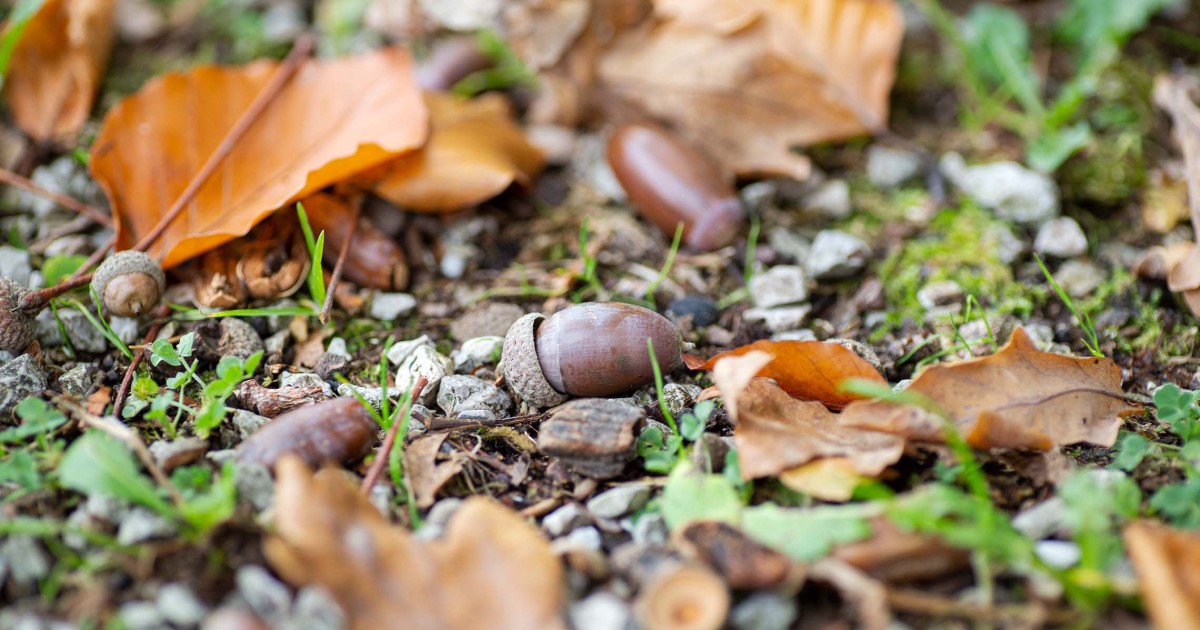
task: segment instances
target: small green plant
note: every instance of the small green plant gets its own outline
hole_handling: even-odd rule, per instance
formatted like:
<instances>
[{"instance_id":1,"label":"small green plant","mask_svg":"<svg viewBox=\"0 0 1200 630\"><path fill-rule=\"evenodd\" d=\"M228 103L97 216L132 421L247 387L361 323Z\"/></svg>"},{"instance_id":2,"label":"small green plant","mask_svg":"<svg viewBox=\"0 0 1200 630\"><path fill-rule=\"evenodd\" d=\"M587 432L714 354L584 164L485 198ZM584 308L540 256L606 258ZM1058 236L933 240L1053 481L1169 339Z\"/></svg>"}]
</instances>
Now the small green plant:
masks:
<instances>
[{"instance_id":1,"label":"small green plant","mask_svg":"<svg viewBox=\"0 0 1200 630\"><path fill-rule=\"evenodd\" d=\"M44 483L39 468L39 461L54 460L61 454L61 443L50 438L51 434L68 421L63 414L38 397L30 396L21 401L15 410L17 415L22 421L20 425L0 431L0 482L14 483L23 490L29 491L42 487ZM20 445L33 437L33 444L26 449ZM15 499L20 493L7 496L6 500Z\"/></svg>"},{"instance_id":2,"label":"small green plant","mask_svg":"<svg viewBox=\"0 0 1200 630\"><path fill-rule=\"evenodd\" d=\"M649 308L654 308L655 304L654 294L661 283L669 274L679 249L684 230L684 225L681 221L677 226L671 245L663 265L655 279L647 287L645 294L645 300Z\"/></svg>"},{"instance_id":3,"label":"small green plant","mask_svg":"<svg viewBox=\"0 0 1200 630\"><path fill-rule=\"evenodd\" d=\"M580 303L588 296L605 295L605 290L598 278L598 258L589 252L588 247L589 240L588 219L586 218L581 222L579 236L579 245L580 258L583 264L583 268L579 277L584 286L574 292L571 297L573 302Z\"/></svg>"},{"instance_id":4,"label":"small green plant","mask_svg":"<svg viewBox=\"0 0 1200 630\"><path fill-rule=\"evenodd\" d=\"M1059 284L1050 272L1041 257L1035 254L1035 258L1042 272L1054 291L1079 323L1085 336L1082 340L1087 350L1094 356L1102 359L1105 355L1100 351L1098 334L1090 316L1086 311L1080 309L1073 300Z\"/></svg>"},{"instance_id":5,"label":"small green plant","mask_svg":"<svg viewBox=\"0 0 1200 630\"><path fill-rule=\"evenodd\" d=\"M1148 502L1150 508L1176 526L1192 529L1200 528L1200 403L1200 392L1184 390L1173 384L1166 384L1156 390L1153 398L1158 419L1179 438L1180 445L1150 440L1136 433L1122 432L1117 442L1111 467L1121 470L1132 471L1148 457L1165 457L1173 461L1183 469L1185 479L1165 485L1158 489Z\"/></svg>"},{"instance_id":6,"label":"small green plant","mask_svg":"<svg viewBox=\"0 0 1200 630\"><path fill-rule=\"evenodd\" d=\"M485 91L508 89L514 87L536 85L536 74L528 68L511 48L505 39L494 31L486 29L476 33L476 45L481 52L493 61L492 67L471 73L456 83L451 90L453 94L464 97L471 97Z\"/></svg>"},{"instance_id":7,"label":"small green plant","mask_svg":"<svg viewBox=\"0 0 1200 630\"><path fill-rule=\"evenodd\" d=\"M707 420L716 405L711 401L705 401L696 405L694 410L681 417L678 424L667 404L663 392L663 377L654 351L652 339L647 338L647 345L654 374L657 398L660 410L670 430L670 434L666 435L657 427L647 427L640 435L637 442L638 453L644 460L644 467L647 471L663 474L670 473L686 455L685 442L696 442L705 431Z\"/></svg>"},{"instance_id":8,"label":"small green plant","mask_svg":"<svg viewBox=\"0 0 1200 630\"><path fill-rule=\"evenodd\" d=\"M47 258L42 266L42 270L45 286L55 286L73 274L86 262L87 258L81 255L60 255Z\"/></svg>"},{"instance_id":9,"label":"small green plant","mask_svg":"<svg viewBox=\"0 0 1200 630\"><path fill-rule=\"evenodd\" d=\"M302 203L297 203L296 207L298 218L305 240L311 262L307 283L310 295L318 307L324 303L326 296L326 291L322 266L325 233L323 231L315 238Z\"/></svg>"}]
</instances>

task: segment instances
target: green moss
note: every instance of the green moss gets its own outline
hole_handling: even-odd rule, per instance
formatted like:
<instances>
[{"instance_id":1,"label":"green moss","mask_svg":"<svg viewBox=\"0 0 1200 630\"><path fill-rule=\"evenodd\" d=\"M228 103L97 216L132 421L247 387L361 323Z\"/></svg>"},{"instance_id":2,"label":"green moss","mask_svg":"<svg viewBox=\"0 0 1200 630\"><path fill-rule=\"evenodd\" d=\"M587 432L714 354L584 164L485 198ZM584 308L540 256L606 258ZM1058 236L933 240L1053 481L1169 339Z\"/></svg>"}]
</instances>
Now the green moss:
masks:
<instances>
[{"instance_id":1,"label":"green moss","mask_svg":"<svg viewBox=\"0 0 1200 630\"><path fill-rule=\"evenodd\" d=\"M1064 164L1060 172L1060 182L1065 197L1078 203L1115 206L1137 196L1146 183L1146 169L1142 146L1143 133L1139 131L1122 131L1117 133L1100 135L1082 152Z\"/></svg>"}]
</instances>

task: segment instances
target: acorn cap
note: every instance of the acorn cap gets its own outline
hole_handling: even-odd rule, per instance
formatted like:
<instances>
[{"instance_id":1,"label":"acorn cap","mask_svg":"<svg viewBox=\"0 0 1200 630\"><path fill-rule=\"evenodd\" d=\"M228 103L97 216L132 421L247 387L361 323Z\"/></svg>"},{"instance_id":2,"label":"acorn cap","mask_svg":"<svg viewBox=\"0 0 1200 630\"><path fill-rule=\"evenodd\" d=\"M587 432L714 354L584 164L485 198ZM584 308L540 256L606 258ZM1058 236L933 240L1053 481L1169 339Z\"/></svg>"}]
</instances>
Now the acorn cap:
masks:
<instances>
[{"instance_id":1,"label":"acorn cap","mask_svg":"<svg viewBox=\"0 0 1200 630\"><path fill-rule=\"evenodd\" d=\"M521 317L510 327L503 342L500 369L509 385L522 400L538 408L546 408L556 406L566 401L569 397L553 388L544 376L537 354L535 332L538 324L546 317L539 313L531 313Z\"/></svg>"},{"instance_id":2,"label":"acorn cap","mask_svg":"<svg viewBox=\"0 0 1200 630\"><path fill-rule=\"evenodd\" d=\"M11 352L15 354L23 351L33 340L35 336L35 320L19 307L20 301L28 291L24 287L7 277L0 277L0 350Z\"/></svg>"},{"instance_id":3,"label":"acorn cap","mask_svg":"<svg viewBox=\"0 0 1200 630\"><path fill-rule=\"evenodd\" d=\"M145 312L160 299L165 290L165 274L160 264L148 254L133 249L113 253L97 268L92 277L91 286L108 311L119 316L136 316ZM150 280L145 284L157 287L157 293L148 304L145 299L138 298L130 303L129 296L109 296L107 292L110 282L120 277L139 273L144 275ZM150 288L141 286L134 285L137 289Z\"/></svg>"}]
</instances>

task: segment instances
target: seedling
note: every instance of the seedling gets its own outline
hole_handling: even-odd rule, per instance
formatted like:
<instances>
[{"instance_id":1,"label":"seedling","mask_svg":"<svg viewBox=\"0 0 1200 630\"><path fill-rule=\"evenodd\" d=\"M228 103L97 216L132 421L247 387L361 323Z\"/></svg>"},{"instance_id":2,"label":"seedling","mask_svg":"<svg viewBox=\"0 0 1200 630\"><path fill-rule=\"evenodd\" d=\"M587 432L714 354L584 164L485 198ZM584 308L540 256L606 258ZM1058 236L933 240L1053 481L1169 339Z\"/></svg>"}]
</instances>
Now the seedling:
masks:
<instances>
[{"instance_id":1,"label":"seedling","mask_svg":"<svg viewBox=\"0 0 1200 630\"><path fill-rule=\"evenodd\" d=\"M1100 350L1097 332L1089 314L1078 307L1070 296L1059 284L1050 272L1041 257L1035 254L1035 258L1043 274L1057 295L1079 323L1085 336L1082 340L1087 350L1095 357L1102 359L1105 355Z\"/></svg>"},{"instance_id":2,"label":"seedling","mask_svg":"<svg viewBox=\"0 0 1200 630\"><path fill-rule=\"evenodd\" d=\"M671 472L686 455L685 442L694 442L700 438L705 430L707 421L716 405L711 401L704 401L697 404L693 410L683 415L677 424L674 414L670 411L663 393L663 380L660 367L657 362L652 340L647 339L647 345L654 374L657 398L660 410L672 433L665 436L659 428L651 426L645 429L638 438L637 446L638 454L644 459L644 466L647 471L663 474Z\"/></svg>"},{"instance_id":3,"label":"seedling","mask_svg":"<svg viewBox=\"0 0 1200 630\"><path fill-rule=\"evenodd\" d=\"M468 74L450 89L453 94L464 97L471 97L488 90L502 90L515 87L536 85L536 74L527 67L502 37L492 30L485 29L476 33L476 41L480 52L492 59L494 66Z\"/></svg>"}]
</instances>

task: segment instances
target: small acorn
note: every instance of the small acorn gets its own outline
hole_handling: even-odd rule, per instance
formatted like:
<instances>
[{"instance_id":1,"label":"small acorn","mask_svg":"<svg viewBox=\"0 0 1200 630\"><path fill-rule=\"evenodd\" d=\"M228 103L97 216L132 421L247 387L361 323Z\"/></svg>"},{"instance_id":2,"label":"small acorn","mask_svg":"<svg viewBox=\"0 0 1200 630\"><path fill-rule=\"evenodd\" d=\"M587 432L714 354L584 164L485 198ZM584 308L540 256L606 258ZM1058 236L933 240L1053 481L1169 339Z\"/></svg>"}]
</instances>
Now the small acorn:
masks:
<instances>
[{"instance_id":1,"label":"small acorn","mask_svg":"<svg viewBox=\"0 0 1200 630\"><path fill-rule=\"evenodd\" d=\"M97 268L92 278L91 287L103 304L105 310L111 314L124 317L135 317L147 312L158 303L165 289L165 275L160 264L148 254L133 250L126 250L112 254Z\"/></svg>"},{"instance_id":2,"label":"small acorn","mask_svg":"<svg viewBox=\"0 0 1200 630\"><path fill-rule=\"evenodd\" d=\"M22 352L34 339L36 330L34 318L18 306L22 299L28 292L24 287L7 277L0 277L0 350L16 354Z\"/></svg>"},{"instance_id":3,"label":"small acorn","mask_svg":"<svg viewBox=\"0 0 1200 630\"><path fill-rule=\"evenodd\" d=\"M678 328L662 315L642 307L616 302L596 302L574 305L548 317L537 313L526 315L516 321L508 331L502 349L501 369L508 383L520 398L531 405L542 408L556 406L571 397L609 397L625 393L653 382L653 370L646 339L652 340L658 366L665 375L682 366L682 339Z\"/></svg>"}]
</instances>

